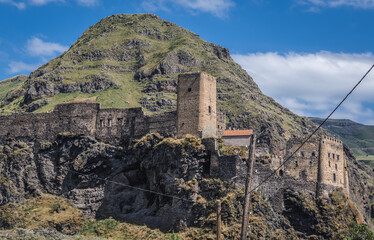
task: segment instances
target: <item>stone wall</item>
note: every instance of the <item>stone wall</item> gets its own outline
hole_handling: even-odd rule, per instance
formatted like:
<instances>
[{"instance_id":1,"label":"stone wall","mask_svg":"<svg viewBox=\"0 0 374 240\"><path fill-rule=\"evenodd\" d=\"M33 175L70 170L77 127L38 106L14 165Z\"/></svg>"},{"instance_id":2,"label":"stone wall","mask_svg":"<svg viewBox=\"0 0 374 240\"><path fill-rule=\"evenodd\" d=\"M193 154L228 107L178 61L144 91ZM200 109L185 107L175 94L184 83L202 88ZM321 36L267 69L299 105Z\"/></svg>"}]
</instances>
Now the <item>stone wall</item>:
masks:
<instances>
[{"instance_id":1,"label":"stone wall","mask_svg":"<svg viewBox=\"0 0 374 240\"><path fill-rule=\"evenodd\" d=\"M319 139L312 139L303 145L301 149L293 155L292 159L285 164L285 168L288 174L296 179L300 179L305 180L317 182L318 173ZM287 154L286 159L302 144L302 140L294 140L289 142L290 147Z\"/></svg>"},{"instance_id":2,"label":"stone wall","mask_svg":"<svg viewBox=\"0 0 374 240\"><path fill-rule=\"evenodd\" d=\"M150 132L158 132L165 136L176 136L176 112L172 112L149 116L145 115L141 108L119 109L100 109L100 104L96 103L82 102L76 103L69 103L57 105L53 111L49 113L39 113L15 114L8 116L0 116L0 141L2 142L9 138L26 138L37 142L54 140L59 133L68 132L90 136L104 142L116 145L126 143L139 138Z\"/></svg>"},{"instance_id":3,"label":"stone wall","mask_svg":"<svg viewBox=\"0 0 374 240\"><path fill-rule=\"evenodd\" d=\"M224 136L223 139L224 144L231 146L247 146L249 145L251 136L249 135L247 136Z\"/></svg>"},{"instance_id":4,"label":"stone wall","mask_svg":"<svg viewBox=\"0 0 374 240\"><path fill-rule=\"evenodd\" d=\"M223 134L226 129L226 115L224 113L220 112L217 111L217 137L222 137Z\"/></svg>"}]
</instances>

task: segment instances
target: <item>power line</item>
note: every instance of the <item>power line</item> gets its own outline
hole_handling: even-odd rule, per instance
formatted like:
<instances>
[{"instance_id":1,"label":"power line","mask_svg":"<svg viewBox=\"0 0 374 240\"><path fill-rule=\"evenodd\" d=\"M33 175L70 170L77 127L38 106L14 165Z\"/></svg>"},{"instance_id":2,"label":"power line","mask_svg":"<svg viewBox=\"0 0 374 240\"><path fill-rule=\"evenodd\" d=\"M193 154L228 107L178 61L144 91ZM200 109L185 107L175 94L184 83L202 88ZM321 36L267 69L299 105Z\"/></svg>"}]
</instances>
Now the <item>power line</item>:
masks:
<instances>
[{"instance_id":1,"label":"power line","mask_svg":"<svg viewBox=\"0 0 374 240\"><path fill-rule=\"evenodd\" d=\"M189 202L196 203L196 201L184 198L169 194L161 193L156 191L145 189L138 187L133 186L126 184L114 181L103 178L97 177L87 174L82 173L74 170L69 169L65 169L69 172L70 172L84 176L95 179L119 185L136 190L140 191L147 192L155 194L162 196L184 201ZM47 163L46 164L53 167L55 167L57 166Z\"/></svg>"},{"instance_id":2,"label":"power line","mask_svg":"<svg viewBox=\"0 0 374 240\"><path fill-rule=\"evenodd\" d=\"M357 83L343 99L335 108L324 120L302 143L283 163L275 170L274 170L272 174L268 176L265 180L260 183L253 189L250 191L252 192L264 184L273 176L277 173L277 171L281 169L285 164L287 162L292 159L296 152L298 152L301 148L324 124L333 114L342 104L348 97L351 94L370 72L374 67L374 65L371 66L371 67Z\"/></svg>"}]
</instances>

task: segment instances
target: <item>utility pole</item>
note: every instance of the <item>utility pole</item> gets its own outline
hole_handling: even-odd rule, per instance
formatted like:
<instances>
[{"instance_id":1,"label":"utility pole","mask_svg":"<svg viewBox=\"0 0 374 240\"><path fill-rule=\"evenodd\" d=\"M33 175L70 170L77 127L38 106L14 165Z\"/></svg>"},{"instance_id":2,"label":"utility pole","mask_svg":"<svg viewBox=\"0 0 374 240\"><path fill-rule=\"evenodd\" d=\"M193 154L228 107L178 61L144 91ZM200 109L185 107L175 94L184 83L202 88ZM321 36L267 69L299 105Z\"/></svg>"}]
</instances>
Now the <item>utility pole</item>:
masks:
<instances>
[{"instance_id":1,"label":"utility pole","mask_svg":"<svg viewBox=\"0 0 374 240\"><path fill-rule=\"evenodd\" d=\"M217 202L217 240L221 240L221 202L219 199Z\"/></svg>"},{"instance_id":2,"label":"utility pole","mask_svg":"<svg viewBox=\"0 0 374 240\"><path fill-rule=\"evenodd\" d=\"M251 195L250 197L253 174L253 172L255 157L255 149L256 135L252 134L250 141L249 150L249 154L247 160L247 177L245 187L245 199L243 209L243 217L241 233L241 240L247 240L247 234L249 221L250 203Z\"/></svg>"}]
</instances>

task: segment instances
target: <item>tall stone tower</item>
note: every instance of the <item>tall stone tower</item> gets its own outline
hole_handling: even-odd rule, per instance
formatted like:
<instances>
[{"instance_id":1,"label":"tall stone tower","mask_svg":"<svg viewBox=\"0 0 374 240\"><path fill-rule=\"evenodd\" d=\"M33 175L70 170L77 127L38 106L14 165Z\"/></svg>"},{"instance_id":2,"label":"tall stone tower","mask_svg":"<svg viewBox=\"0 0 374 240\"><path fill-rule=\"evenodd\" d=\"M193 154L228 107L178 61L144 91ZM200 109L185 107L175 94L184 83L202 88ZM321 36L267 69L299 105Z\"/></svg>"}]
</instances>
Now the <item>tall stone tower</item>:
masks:
<instances>
[{"instance_id":1,"label":"tall stone tower","mask_svg":"<svg viewBox=\"0 0 374 240\"><path fill-rule=\"evenodd\" d=\"M178 137L182 137L187 134L191 134L200 137L212 137L216 136L217 126L216 97L216 79L208 74L203 72L199 73L180 74L178 78L178 86L177 91L178 95L177 104L177 133Z\"/></svg>"},{"instance_id":2,"label":"tall stone tower","mask_svg":"<svg viewBox=\"0 0 374 240\"><path fill-rule=\"evenodd\" d=\"M328 192L335 187L341 187L346 190L347 193L349 193L349 186L346 160L344 155L343 144L340 140L327 136L321 138L320 144L319 159L318 178L317 191L317 195L322 196L327 195Z\"/></svg>"}]
</instances>

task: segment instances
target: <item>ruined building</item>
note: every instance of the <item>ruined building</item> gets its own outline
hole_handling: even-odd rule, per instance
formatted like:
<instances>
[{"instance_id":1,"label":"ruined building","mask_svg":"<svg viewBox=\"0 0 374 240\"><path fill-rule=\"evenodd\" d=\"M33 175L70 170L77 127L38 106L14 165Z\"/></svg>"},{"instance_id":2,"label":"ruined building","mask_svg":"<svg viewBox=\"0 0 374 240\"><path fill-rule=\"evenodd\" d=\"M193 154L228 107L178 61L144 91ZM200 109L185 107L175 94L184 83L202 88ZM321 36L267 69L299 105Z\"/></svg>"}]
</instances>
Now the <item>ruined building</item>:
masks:
<instances>
[{"instance_id":1,"label":"ruined building","mask_svg":"<svg viewBox=\"0 0 374 240\"><path fill-rule=\"evenodd\" d=\"M153 115L146 115L141 108L117 109L101 109L99 103L77 102L57 105L51 113L31 113L15 114L8 116L0 116L0 141L4 142L7 138L24 138L35 141L36 146L43 141L53 141L60 133L69 132L90 136L104 142L116 145L121 144L127 144L151 132L157 132L164 136L177 137L182 137L189 134L204 138L221 137L226 127L226 119L224 114L216 111L216 82L215 78L205 73L191 73L187 74L180 74L178 78L178 90L177 111ZM349 188L346 165L346 159L344 155L342 142L331 137L323 137L321 140L317 138L308 142L285 165L271 181L261 187L262 191L273 197L278 197L280 190L289 187L295 188L323 195L337 187ZM221 156L218 150L218 142L211 138L211 142L205 141L207 150L212 154L210 160L207 164L210 176L225 179L235 179L236 183L240 184L244 182L246 167L244 161L237 156ZM269 149L259 149L257 160L260 164L256 164L253 181L255 186L261 182L283 163L284 159L302 143L296 140L291 140L285 156L271 156ZM238 140L231 136L233 142L248 140L249 133L242 139Z\"/></svg>"}]
</instances>

